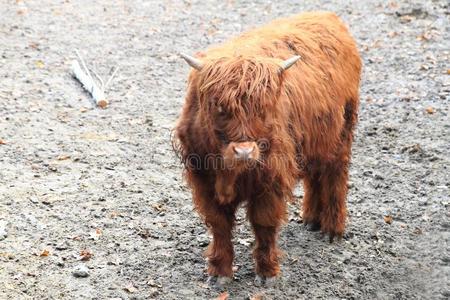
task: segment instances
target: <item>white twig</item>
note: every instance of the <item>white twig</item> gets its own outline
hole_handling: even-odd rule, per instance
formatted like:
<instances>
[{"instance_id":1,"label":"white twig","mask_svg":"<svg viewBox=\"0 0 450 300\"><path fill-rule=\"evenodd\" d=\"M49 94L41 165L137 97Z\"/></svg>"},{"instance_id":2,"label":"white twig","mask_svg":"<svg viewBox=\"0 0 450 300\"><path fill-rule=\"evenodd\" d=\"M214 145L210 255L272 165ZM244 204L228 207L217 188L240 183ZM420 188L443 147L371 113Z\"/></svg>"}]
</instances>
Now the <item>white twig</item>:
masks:
<instances>
[{"instance_id":1,"label":"white twig","mask_svg":"<svg viewBox=\"0 0 450 300\"><path fill-rule=\"evenodd\" d=\"M75 50L76 55L80 61L83 68L81 68L79 63L75 59L72 63L72 68L75 78L79 80L82 84L85 89L91 94L95 101L98 106L104 108L108 105L108 101L106 100L104 92L107 87L110 83L120 67L116 67L111 75L105 84L103 80L97 73L95 67L91 70L94 75L97 79L100 84L100 87L96 84L87 67L83 59L77 50Z\"/></svg>"},{"instance_id":2,"label":"white twig","mask_svg":"<svg viewBox=\"0 0 450 300\"><path fill-rule=\"evenodd\" d=\"M109 84L112 80L115 75L119 69L118 65L114 70L110 77L109 78L104 86L105 91L106 90Z\"/></svg>"},{"instance_id":3,"label":"white twig","mask_svg":"<svg viewBox=\"0 0 450 300\"><path fill-rule=\"evenodd\" d=\"M105 97L103 89L97 86L89 72L86 67L82 59L80 59L85 68L86 73L82 70L77 60L72 61L72 70L76 79L80 81L85 89L91 94L95 101L98 106L105 108L108 103Z\"/></svg>"},{"instance_id":4,"label":"white twig","mask_svg":"<svg viewBox=\"0 0 450 300\"><path fill-rule=\"evenodd\" d=\"M90 73L88 68L87 68L85 63L83 59L79 53L78 50L75 50L75 52L78 58L81 62L82 65L84 69L84 73L85 71L87 75L92 81L93 79Z\"/></svg>"},{"instance_id":5,"label":"white twig","mask_svg":"<svg viewBox=\"0 0 450 300\"><path fill-rule=\"evenodd\" d=\"M104 83L101 77L97 74L96 69L97 68L93 68L92 71L93 73L100 83L100 87L104 92L105 90L105 88Z\"/></svg>"}]
</instances>

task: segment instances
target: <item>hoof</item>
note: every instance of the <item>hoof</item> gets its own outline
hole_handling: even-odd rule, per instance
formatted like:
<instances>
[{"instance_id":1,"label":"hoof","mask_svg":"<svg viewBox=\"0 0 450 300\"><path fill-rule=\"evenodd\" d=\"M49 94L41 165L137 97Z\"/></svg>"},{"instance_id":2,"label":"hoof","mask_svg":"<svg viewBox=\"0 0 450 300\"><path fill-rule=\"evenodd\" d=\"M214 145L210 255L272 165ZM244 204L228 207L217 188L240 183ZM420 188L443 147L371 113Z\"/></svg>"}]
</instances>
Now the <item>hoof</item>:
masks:
<instances>
[{"instance_id":1,"label":"hoof","mask_svg":"<svg viewBox=\"0 0 450 300\"><path fill-rule=\"evenodd\" d=\"M262 277L258 275L257 274L254 280L254 282L255 286L260 287L264 284L264 280L263 277Z\"/></svg>"},{"instance_id":2,"label":"hoof","mask_svg":"<svg viewBox=\"0 0 450 300\"><path fill-rule=\"evenodd\" d=\"M329 234L328 236L330 245L332 243L333 243L335 236L334 234Z\"/></svg>"},{"instance_id":3,"label":"hoof","mask_svg":"<svg viewBox=\"0 0 450 300\"><path fill-rule=\"evenodd\" d=\"M216 284L217 280L217 276L208 276L207 281L206 279L206 283L209 285L213 285L212 286Z\"/></svg>"},{"instance_id":4,"label":"hoof","mask_svg":"<svg viewBox=\"0 0 450 300\"><path fill-rule=\"evenodd\" d=\"M309 231L319 231L321 228L320 222L310 222L305 224L306 225L306 229Z\"/></svg>"},{"instance_id":5,"label":"hoof","mask_svg":"<svg viewBox=\"0 0 450 300\"><path fill-rule=\"evenodd\" d=\"M333 243L333 241L337 240L341 240L344 232L342 230L338 231L334 227L330 228L322 228L321 230L322 236L326 239L328 239L329 243Z\"/></svg>"},{"instance_id":6,"label":"hoof","mask_svg":"<svg viewBox=\"0 0 450 300\"><path fill-rule=\"evenodd\" d=\"M274 287L278 281L278 277L276 276L272 276L274 277L267 277L265 283L266 287Z\"/></svg>"},{"instance_id":7,"label":"hoof","mask_svg":"<svg viewBox=\"0 0 450 300\"><path fill-rule=\"evenodd\" d=\"M216 283L217 286L222 287L223 287L232 282L232 278L231 277L223 276L218 276Z\"/></svg>"},{"instance_id":8,"label":"hoof","mask_svg":"<svg viewBox=\"0 0 450 300\"><path fill-rule=\"evenodd\" d=\"M260 287L264 285L265 286L270 288L275 286L278 281L278 277L276 276L270 277L266 277L258 275L256 275L254 282L255 286Z\"/></svg>"},{"instance_id":9,"label":"hoof","mask_svg":"<svg viewBox=\"0 0 450 300\"><path fill-rule=\"evenodd\" d=\"M208 285L215 286L221 288L232 282L232 277L222 276L208 276L208 278L206 282Z\"/></svg>"},{"instance_id":10,"label":"hoof","mask_svg":"<svg viewBox=\"0 0 450 300\"><path fill-rule=\"evenodd\" d=\"M329 243L333 243L336 240L341 240L342 238L342 234L333 232L331 233L324 233L327 238L328 236Z\"/></svg>"}]
</instances>

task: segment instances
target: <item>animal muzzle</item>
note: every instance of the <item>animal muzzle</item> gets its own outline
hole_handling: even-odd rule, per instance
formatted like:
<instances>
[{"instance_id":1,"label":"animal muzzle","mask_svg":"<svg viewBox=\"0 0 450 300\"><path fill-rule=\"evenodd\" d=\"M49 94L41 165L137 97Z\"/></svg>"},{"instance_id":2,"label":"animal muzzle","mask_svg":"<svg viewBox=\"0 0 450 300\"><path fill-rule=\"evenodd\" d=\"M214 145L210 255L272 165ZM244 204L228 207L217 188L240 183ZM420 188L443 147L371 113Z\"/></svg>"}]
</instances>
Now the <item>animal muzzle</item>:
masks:
<instances>
[{"instance_id":1,"label":"animal muzzle","mask_svg":"<svg viewBox=\"0 0 450 300\"><path fill-rule=\"evenodd\" d=\"M257 160L258 160L259 156L259 151L258 146L256 142L233 142L228 145L228 151L226 151L232 158L232 159L240 161Z\"/></svg>"}]
</instances>

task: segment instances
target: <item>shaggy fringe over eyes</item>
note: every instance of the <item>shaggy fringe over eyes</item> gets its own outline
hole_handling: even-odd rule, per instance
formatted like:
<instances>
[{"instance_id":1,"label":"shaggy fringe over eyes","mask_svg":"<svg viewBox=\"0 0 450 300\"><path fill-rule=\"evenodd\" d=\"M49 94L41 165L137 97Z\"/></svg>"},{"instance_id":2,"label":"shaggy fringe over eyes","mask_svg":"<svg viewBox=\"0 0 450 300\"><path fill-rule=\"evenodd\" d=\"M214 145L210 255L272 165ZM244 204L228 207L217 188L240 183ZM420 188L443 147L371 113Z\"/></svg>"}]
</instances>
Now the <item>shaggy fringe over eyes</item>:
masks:
<instances>
[{"instance_id":1,"label":"shaggy fringe over eyes","mask_svg":"<svg viewBox=\"0 0 450 300\"><path fill-rule=\"evenodd\" d=\"M199 77L199 90L201 94L200 101L203 109L209 109L208 101L216 101L216 105L221 105L237 118L251 118L268 109L273 109L275 105L274 100L278 99L279 87L281 83L280 76L278 72L279 66L275 59L252 59L240 57L233 57L209 61L200 72Z\"/></svg>"}]
</instances>

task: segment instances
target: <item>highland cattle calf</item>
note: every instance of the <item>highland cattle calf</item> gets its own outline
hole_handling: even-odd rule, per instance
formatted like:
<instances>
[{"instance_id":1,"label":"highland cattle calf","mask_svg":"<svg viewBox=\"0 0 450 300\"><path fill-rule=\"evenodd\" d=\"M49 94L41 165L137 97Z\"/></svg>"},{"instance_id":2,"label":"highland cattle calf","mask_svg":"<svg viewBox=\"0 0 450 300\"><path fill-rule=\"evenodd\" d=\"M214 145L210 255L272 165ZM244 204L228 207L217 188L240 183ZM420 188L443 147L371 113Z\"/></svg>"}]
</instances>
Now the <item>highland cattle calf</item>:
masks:
<instances>
[{"instance_id":1,"label":"highland cattle calf","mask_svg":"<svg viewBox=\"0 0 450 300\"><path fill-rule=\"evenodd\" d=\"M207 250L208 274L222 285L232 277L233 250L232 235L236 210L244 202L255 236L254 256L258 280L273 280L279 273L279 251L277 247L277 237L280 227L287 217L287 201L293 198L292 191L299 180L303 180L305 194L302 205L304 222L312 229L319 229L331 237L342 236L346 221L346 203L348 172L354 128L357 118L361 61L354 41L343 22L332 12L310 12L275 21L265 26L250 31L193 57L181 55L192 68L188 81L188 89L184 106L175 131L175 146L185 166L185 177L192 190L195 207L212 233L213 238Z\"/></svg>"}]
</instances>

